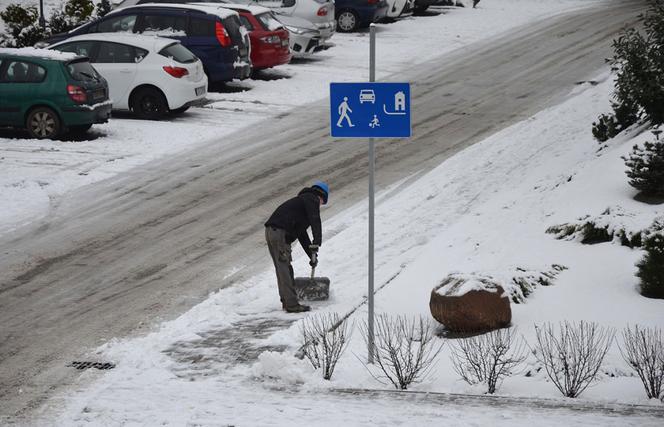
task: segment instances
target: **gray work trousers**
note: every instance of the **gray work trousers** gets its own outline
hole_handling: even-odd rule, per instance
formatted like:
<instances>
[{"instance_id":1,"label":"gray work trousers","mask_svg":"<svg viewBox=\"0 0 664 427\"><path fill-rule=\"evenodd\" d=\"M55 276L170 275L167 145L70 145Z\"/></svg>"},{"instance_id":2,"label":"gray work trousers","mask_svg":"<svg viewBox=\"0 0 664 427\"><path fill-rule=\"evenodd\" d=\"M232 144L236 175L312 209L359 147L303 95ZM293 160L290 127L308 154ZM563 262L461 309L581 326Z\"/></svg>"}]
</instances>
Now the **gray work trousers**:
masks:
<instances>
[{"instance_id":1,"label":"gray work trousers","mask_svg":"<svg viewBox=\"0 0 664 427\"><path fill-rule=\"evenodd\" d=\"M281 301L284 307L292 307L298 305L298 301L294 285L294 274L292 264L291 244L286 241L286 233L284 230L268 226L265 229L267 245L275 267L279 292Z\"/></svg>"}]
</instances>

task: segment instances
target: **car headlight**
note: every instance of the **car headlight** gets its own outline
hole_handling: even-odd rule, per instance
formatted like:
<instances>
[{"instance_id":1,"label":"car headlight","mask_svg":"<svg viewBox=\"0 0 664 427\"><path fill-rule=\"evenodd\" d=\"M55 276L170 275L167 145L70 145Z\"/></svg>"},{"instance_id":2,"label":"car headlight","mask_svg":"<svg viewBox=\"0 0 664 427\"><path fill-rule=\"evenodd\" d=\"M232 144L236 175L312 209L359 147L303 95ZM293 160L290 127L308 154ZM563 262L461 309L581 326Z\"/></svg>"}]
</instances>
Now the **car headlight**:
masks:
<instances>
[{"instance_id":1,"label":"car headlight","mask_svg":"<svg viewBox=\"0 0 664 427\"><path fill-rule=\"evenodd\" d=\"M289 26L286 26L287 30L296 34L300 34L313 33L314 31L302 28Z\"/></svg>"}]
</instances>

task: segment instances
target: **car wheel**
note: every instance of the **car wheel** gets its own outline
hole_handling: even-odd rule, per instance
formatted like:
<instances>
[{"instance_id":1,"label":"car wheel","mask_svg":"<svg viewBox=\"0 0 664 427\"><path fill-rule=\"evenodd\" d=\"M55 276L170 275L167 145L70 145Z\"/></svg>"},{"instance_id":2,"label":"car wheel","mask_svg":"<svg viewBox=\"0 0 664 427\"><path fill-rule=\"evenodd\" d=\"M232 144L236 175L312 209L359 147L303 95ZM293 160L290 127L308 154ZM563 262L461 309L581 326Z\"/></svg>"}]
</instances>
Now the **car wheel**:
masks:
<instances>
[{"instance_id":1,"label":"car wheel","mask_svg":"<svg viewBox=\"0 0 664 427\"><path fill-rule=\"evenodd\" d=\"M351 32L356 30L359 26L359 18L356 12L349 10L342 10L337 16L337 28L339 32Z\"/></svg>"},{"instance_id":2,"label":"car wheel","mask_svg":"<svg viewBox=\"0 0 664 427\"><path fill-rule=\"evenodd\" d=\"M51 109L47 107L38 107L29 112L26 122L26 129L31 137L39 139L54 138L58 136L62 131L62 126L58 115Z\"/></svg>"},{"instance_id":3,"label":"car wheel","mask_svg":"<svg viewBox=\"0 0 664 427\"><path fill-rule=\"evenodd\" d=\"M187 111L190 107L189 106L186 106L171 110L169 111L173 114L181 114Z\"/></svg>"},{"instance_id":4,"label":"car wheel","mask_svg":"<svg viewBox=\"0 0 664 427\"><path fill-rule=\"evenodd\" d=\"M168 111L167 101L159 90L152 88L142 88L137 91L132 98L132 110L139 118L151 120L159 119L166 115Z\"/></svg>"}]
</instances>

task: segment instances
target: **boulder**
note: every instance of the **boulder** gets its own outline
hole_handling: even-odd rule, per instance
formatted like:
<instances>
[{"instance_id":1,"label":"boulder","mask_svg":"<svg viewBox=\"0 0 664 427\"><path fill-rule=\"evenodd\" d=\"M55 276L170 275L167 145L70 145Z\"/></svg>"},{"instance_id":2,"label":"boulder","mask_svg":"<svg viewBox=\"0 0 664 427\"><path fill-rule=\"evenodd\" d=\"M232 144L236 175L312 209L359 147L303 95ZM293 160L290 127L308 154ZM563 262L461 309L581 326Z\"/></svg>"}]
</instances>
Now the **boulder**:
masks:
<instances>
[{"instance_id":1,"label":"boulder","mask_svg":"<svg viewBox=\"0 0 664 427\"><path fill-rule=\"evenodd\" d=\"M432 290L430 300L430 310L433 317L450 331L463 333L484 332L509 326L511 319L511 310L509 297L501 285L489 277L474 275L451 274Z\"/></svg>"}]
</instances>

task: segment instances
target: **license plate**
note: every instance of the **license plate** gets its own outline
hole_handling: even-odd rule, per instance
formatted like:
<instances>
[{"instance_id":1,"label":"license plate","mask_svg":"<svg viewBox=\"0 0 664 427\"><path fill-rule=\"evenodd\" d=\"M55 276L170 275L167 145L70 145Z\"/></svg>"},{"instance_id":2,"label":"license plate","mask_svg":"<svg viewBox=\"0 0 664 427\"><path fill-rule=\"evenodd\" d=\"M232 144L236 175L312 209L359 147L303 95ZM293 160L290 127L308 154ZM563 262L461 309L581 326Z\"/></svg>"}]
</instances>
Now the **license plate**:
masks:
<instances>
[{"instance_id":1,"label":"license plate","mask_svg":"<svg viewBox=\"0 0 664 427\"><path fill-rule=\"evenodd\" d=\"M206 93L206 89L205 86L203 86L201 87L195 88L195 92L197 96L198 96L202 95Z\"/></svg>"}]
</instances>

